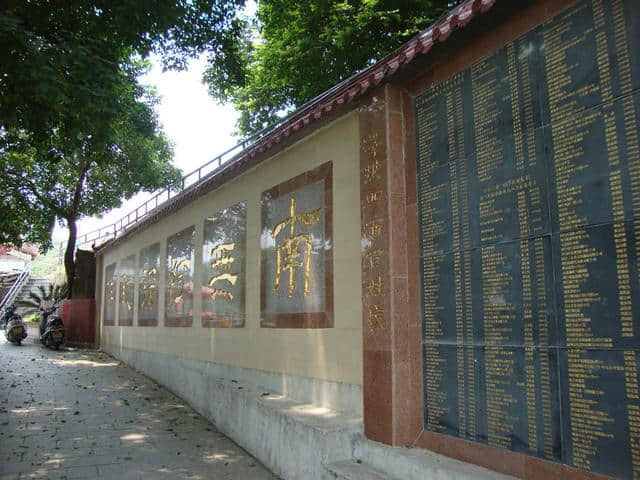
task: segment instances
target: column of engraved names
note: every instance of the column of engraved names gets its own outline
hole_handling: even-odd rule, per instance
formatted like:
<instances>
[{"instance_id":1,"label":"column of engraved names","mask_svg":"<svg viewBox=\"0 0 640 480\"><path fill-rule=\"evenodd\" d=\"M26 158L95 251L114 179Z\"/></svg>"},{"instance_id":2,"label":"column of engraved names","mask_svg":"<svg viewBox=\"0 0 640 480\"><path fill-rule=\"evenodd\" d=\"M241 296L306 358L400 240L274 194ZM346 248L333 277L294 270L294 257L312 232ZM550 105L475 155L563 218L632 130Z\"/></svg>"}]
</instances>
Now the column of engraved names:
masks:
<instances>
[{"instance_id":1,"label":"column of engraved names","mask_svg":"<svg viewBox=\"0 0 640 480\"><path fill-rule=\"evenodd\" d=\"M568 13L563 21L556 21L546 25L544 29L545 59L548 79L549 109L551 117L558 218L559 228L566 231L560 235L560 258L563 287L565 332L569 349L567 353L571 436L572 440L573 464L580 468L591 469L590 458L598 454L595 445L599 438L606 438L610 435L605 429L612 421L607 412L598 409L598 400L587 396L587 382L604 367L599 361L585 358L580 349L589 348L612 348L612 338L595 338L590 327L591 319L585 316L584 311L594 303L600 301L600 295L593 291L586 291L581 287L589 278L589 266L599 259L601 252L589 245L589 234L582 227L589 224L589 220L578 213L577 207L583 204L582 185L571 182L572 176L586 167L582 164L585 154L583 142L591 133L600 113L596 110L583 110L580 100L598 89L597 84L588 84L575 89L571 75L576 59L568 57L575 48L589 52L589 42L593 33L592 28L574 29L571 16L578 17L582 8L587 8L589 4L585 2ZM589 390L593 397L599 396L597 391ZM566 38L568 33L573 33L572 38Z\"/></svg>"},{"instance_id":2,"label":"column of engraved names","mask_svg":"<svg viewBox=\"0 0 640 480\"><path fill-rule=\"evenodd\" d=\"M614 239L616 251L616 266L618 277L618 294L620 306L620 324L622 337L634 337L628 246L624 224L625 216L622 186L622 154L614 115L606 115L605 120L605 136L607 144L609 162L611 167L610 176L613 215L614 221ZM604 5L602 0L593 0L595 25L599 30L597 34L598 64L600 74L603 102L613 102L613 69L615 68L622 92L629 92L632 88L632 80L623 1L615 0L609 3L613 20L613 36L612 40L605 32ZM635 351L626 350L624 354L625 386L627 397L627 410L632 462L634 474L640 477L640 399ZM626 155L625 161L631 182L633 212L637 216L640 211L640 188L638 138L638 121L632 96L627 96L622 99ZM616 65L610 65L608 41L613 41L616 54ZM640 249L637 220L636 221L636 259Z\"/></svg>"},{"instance_id":3,"label":"column of engraved names","mask_svg":"<svg viewBox=\"0 0 640 480\"><path fill-rule=\"evenodd\" d=\"M640 155L639 128L640 118L634 102L634 95L627 95L633 88L633 82L630 55L630 46L628 38L625 19L624 2L620 0L611 0L614 33L613 38L616 53L618 78L620 91L624 94L621 100L622 104L622 117L624 125L624 132L626 147L626 161L629 172L632 203L634 215L634 227L636 251L636 258L640 258L640 209ZM631 323L626 330L633 337L633 326ZM639 451L634 451L634 455L640 455ZM634 458L634 466L639 461ZM640 269L638 269L639 281L640 279Z\"/></svg>"},{"instance_id":4,"label":"column of engraved names","mask_svg":"<svg viewBox=\"0 0 640 480\"><path fill-rule=\"evenodd\" d=\"M444 212L434 206L442 202L447 194L447 183L435 183L432 176L438 164L433 154L433 144L437 132L438 104L436 100L439 95L444 95L443 87L430 91L421 98L421 102L417 109L417 121L419 166L421 174L420 196L421 208L421 221L423 248L422 273L423 294L425 385L425 427L433 431L441 431L443 427L441 420L449 411L449 403L447 393L442 387L444 360L438 351L438 339L442 337L443 331L441 323L440 288L442 271L448 268L444 263L447 257L441 254L441 246L435 239L444 236L446 239L449 228L456 230Z\"/></svg>"},{"instance_id":5,"label":"column of engraved names","mask_svg":"<svg viewBox=\"0 0 640 480\"><path fill-rule=\"evenodd\" d=\"M482 270L484 337L486 343L485 356L487 434L489 444L510 449L512 426L516 419L510 412L512 405L517 405L518 399L514 398L510 393L511 380L515 374L514 365L514 351L500 346L508 336L510 325L515 313L514 305L506 300L497 302L496 299L505 299L507 295L507 289L512 280L508 274L499 271L505 260L505 256L500 251L493 247L483 247L481 251Z\"/></svg>"},{"instance_id":6,"label":"column of engraved names","mask_svg":"<svg viewBox=\"0 0 640 480\"><path fill-rule=\"evenodd\" d=\"M441 255L433 255L423 266L423 281L424 303L423 307L425 343L424 347L425 365L425 388L426 392L425 412L425 427L432 431L439 431L443 428L440 420L448 411L446 392L441 387L444 370L443 366L444 362L438 351L438 344L429 339L442 337L442 330L439 320L439 296L440 270L447 267L444 263L445 257Z\"/></svg>"},{"instance_id":7,"label":"column of engraved names","mask_svg":"<svg viewBox=\"0 0 640 480\"><path fill-rule=\"evenodd\" d=\"M451 195L452 226L455 230L453 236L453 246L457 246L462 251L454 253L456 332L456 354L458 421L459 436L474 439L476 435L475 400L475 385L471 279L471 256L468 250L471 246L469 222L468 187L468 160L465 150L463 106L463 96L464 78L462 74L458 74L449 81L450 88L447 99L448 136Z\"/></svg>"},{"instance_id":8,"label":"column of engraved names","mask_svg":"<svg viewBox=\"0 0 640 480\"><path fill-rule=\"evenodd\" d=\"M520 111L520 88L513 43L483 62L479 62L472 67L474 115L475 121L476 159L481 188L480 207L480 242L494 244L503 239L505 234L504 225L510 221L497 206L497 201L513 196L522 186L522 180L526 179L524 168L526 164L524 146L525 138ZM490 444L512 449L512 438L519 418L520 393L514 390L514 384L517 350L511 346L514 335L513 326L519 313L511 295L515 280L504 266L515 260L512 256L517 254L510 248L505 249L484 247L481 252L484 338L487 345L485 352L485 364L488 440ZM524 306L531 302L529 258L523 253L522 258L523 291L522 296ZM503 177L503 182L497 181L495 174L510 164L514 165L515 177ZM510 116L512 120L511 131L500 131L501 119ZM504 157L506 142L513 142L515 158ZM526 224L524 228L528 236L528 221L526 200L522 210ZM529 388L536 388L533 375L528 383ZM528 432L535 437L537 424ZM508 74L506 78L502 73L505 67ZM533 124L524 126L533 130ZM535 401L533 415L535 420Z\"/></svg>"},{"instance_id":9,"label":"column of engraved names","mask_svg":"<svg viewBox=\"0 0 640 480\"><path fill-rule=\"evenodd\" d=\"M533 331L534 327L533 296L531 281L531 270L529 256L529 244L528 217L526 207L525 193L521 191L518 195L518 208L520 219L520 233L521 237L520 248L522 253L521 272L523 311L524 343L525 349L525 369L528 437L528 446L531 451L536 452L537 446L536 397L536 391L534 355L534 344Z\"/></svg>"},{"instance_id":10,"label":"column of engraved names","mask_svg":"<svg viewBox=\"0 0 640 480\"><path fill-rule=\"evenodd\" d=\"M438 247L436 239L440 237L446 237L449 228L448 219L443 217L443 212L433 206L446 195L446 184L442 183L437 184L432 182L432 176L437 167L437 162L434 156L433 146L436 136L440 131L438 120L438 105L436 100L441 90L434 87L422 96L416 104L416 114L417 148L419 168L420 218L422 249L421 256L426 257L435 253L443 253Z\"/></svg>"},{"instance_id":11,"label":"column of engraved names","mask_svg":"<svg viewBox=\"0 0 640 480\"><path fill-rule=\"evenodd\" d=\"M624 225L625 213L623 195L621 155L618 140L615 116L613 112L605 112L604 119L605 138L609 168L609 181L611 197L611 210L613 222L617 277L618 281L618 295L620 307L619 315L622 333L623 337L633 337L631 293L631 287L629 277L629 258ZM609 60L607 38L605 28L604 11L602 0L593 0L594 21L596 29L596 39L597 59L600 81L600 89L603 105L611 105L614 100L612 82L612 66Z\"/></svg>"},{"instance_id":12,"label":"column of engraved names","mask_svg":"<svg viewBox=\"0 0 640 480\"><path fill-rule=\"evenodd\" d=\"M525 356L526 401L527 405L528 446L531 451L536 452L537 440L536 403L536 392L534 356L533 347L533 299L531 281L531 270L529 258L529 221L527 209L526 195L524 191L519 191L517 195L519 218L520 238L522 238L520 246L522 254L521 274L522 290ZM511 87L511 97L516 165L518 171L522 172L525 166L524 139L521 124L519 99L520 95L518 81L514 42L507 46L509 79ZM525 130L534 129L533 120L529 115ZM522 76L528 82L528 72L524 71ZM525 85L525 91L528 90L529 85ZM533 157L535 163L535 153ZM524 64L528 65L525 60Z\"/></svg>"},{"instance_id":13,"label":"column of engraved names","mask_svg":"<svg viewBox=\"0 0 640 480\"><path fill-rule=\"evenodd\" d=\"M456 251L453 255L454 268L455 300L456 363L457 389L458 429L462 436L466 430L465 401L464 393L465 389L464 354L464 327L462 281L461 253ZM457 84L455 77L450 83L451 89L446 93L447 119L449 152L448 161L450 177L451 215L452 235L453 245L460 245L460 201L458 195L459 186L457 145L455 141L456 135L456 116L454 112L454 97Z\"/></svg>"},{"instance_id":14,"label":"column of engraved names","mask_svg":"<svg viewBox=\"0 0 640 480\"><path fill-rule=\"evenodd\" d=\"M499 250L489 247L481 248L483 307L483 330L485 345L485 374L486 396L487 438L489 444L509 449L511 445L510 436L515 417L510 414L510 406L516 404L518 400L509 393L511 378L514 372L513 351L499 346L507 343L509 326L515 313L514 306L506 301L508 285L512 282L508 275L499 271L505 259ZM502 160L501 156L495 154L502 151L502 141L495 127L495 120L503 114L496 102L496 92L504 86L498 74L499 70L493 57L475 64L472 68L473 102L477 174L480 182L491 180L493 171L499 168ZM485 228L487 217L493 217L490 221L496 223L503 220L494 207L494 201L486 202L480 201L480 214L481 228ZM497 302L493 299L505 299L505 302Z\"/></svg>"},{"instance_id":15,"label":"column of engraved names","mask_svg":"<svg viewBox=\"0 0 640 480\"><path fill-rule=\"evenodd\" d=\"M554 459L553 448L549 360L548 352L549 342L549 334L547 320L544 250L543 239L538 236L532 243L527 239L531 236L542 232L530 229L530 209L535 217L543 215L538 186L526 174L526 170L536 166L537 158L532 88L528 60L518 61L520 42L512 42L507 47L516 161L517 171L527 180L524 184L530 187L526 190L518 190L517 197L522 258L522 268L521 272L524 330L528 441L529 451L549 459ZM537 412L540 407L542 414L542 445L538 445L538 429ZM537 363L535 357L534 334L537 326L539 357ZM534 260L533 272L529 260L532 252ZM537 406L537 394L539 390L542 404ZM520 111L520 98L524 106L522 119ZM532 285L532 278L536 278L536 285ZM536 293L534 305L533 298L534 288ZM530 198L529 205L527 201L527 192ZM539 367L539 378L535 373Z\"/></svg>"},{"instance_id":16,"label":"column of engraved names","mask_svg":"<svg viewBox=\"0 0 640 480\"><path fill-rule=\"evenodd\" d=\"M469 185L468 181L469 161L465 148L463 94L463 89L467 83L461 74L461 81L458 88L455 105L455 114L459 127L456 139L461 181L459 185L462 200L460 208L461 212L462 248L468 252L462 256L463 269L462 288L464 295L462 303L464 323L458 335L464 346L463 350L467 360L458 363L458 370L463 371L466 378L466 390L459 390L459 396L465 398L467 413L466 431L460 427L461 434L466 433L466 437L472 440L476 439L477 431L476 420L475 371L475 362L473 318L472 272L471 255L468 251L472 245L470 229L469 194Z\"/></svg>"},{"instance_id":17,"label":"column of engraved names","mask_svg":"<svg viewBox=\"0 0 640 480\"><path fill-rule=\"evenodd\" d=\"M640 148L638 137L640 119L636 110L633 95L627 95L622 98L624 130L626 145L626 160L628 165L631 188L632 203L635 218L634 227L636 254L636 259L640 258L640 193ZM630 440L633 468L636 475L640 475L640 404L640 394L637 379L638 377L634 351L625 351L625 375L627 394L629 398L628 408ZM614 42L617 59L620 88L623 93L632 91L633 85L630 56L630 47L627 35L623 0L612 0L611 5L614 27ZM637 273L640 277L640 268Z\"/></svg>"}]
</instances>

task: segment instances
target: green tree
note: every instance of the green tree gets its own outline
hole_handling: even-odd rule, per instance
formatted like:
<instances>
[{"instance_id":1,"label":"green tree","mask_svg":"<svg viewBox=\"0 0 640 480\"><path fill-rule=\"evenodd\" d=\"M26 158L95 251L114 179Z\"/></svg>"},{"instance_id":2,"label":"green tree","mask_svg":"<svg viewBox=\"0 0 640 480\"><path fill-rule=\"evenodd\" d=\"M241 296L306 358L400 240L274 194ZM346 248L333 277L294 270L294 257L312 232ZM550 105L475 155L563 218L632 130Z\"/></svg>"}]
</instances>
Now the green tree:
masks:
<instances>
[{"instance_id":1,"label":"green tree","mask_svg":"<svg viewBox=\"0 0 640 480\"><path fill-rule=\"evenodd\" d=\"M144 58L155 52L162 56L166 68L184 68L188 59L196 56L206 49L212 53L220 51L222 46L233 41L227 38L239 35L241 22L236 18L236 13L244 5L244 0L155 0L152 4L135 0L67 0L58 3L48 0L5 0L0 8L0 126L7 128L21 128L32 133L37 141L47 141L53 124L68 118L70 106L76 107L80 100L89 101L98 100L106 93L102 89L105 83L98 80L99 76L117 74L119 62L135 55Z\"/></svg>"},{"instance_id":2,"label":"green tree","mask_svg":"<svg viewBox=\"0 0 640 480\"><path fill-rule=\"evenodd\" d=\"M63 121L53 129L48 139L48 150L34 136L23 130L5 130L0 140L0 154L4 163L0 175L0 183L17 208L7 208L0 223L3 234L13 243L29 240L48 241L46 228L50 228L56 218L65 222L69 230L68 242L65 254L65 268L70 291L73 287L75 242L77 234L76 223L81 217L97 215L120 205L122 200L129 198L141 190L149 191L180 181L180 172L171 165L172 147L161 131L153 107L156 98L136 81L144 66L139 62L120 65L120 75L101 77L106 84L101 87L110 93L78 115L83 122ZM36 211L37 217L29 214ZM8 226L7 221L15 222Z\"/></svg>"},{"instance_id":3,"label":"green tree","mask_svg":"<svg viewBox=\"0 0 640 480\"><path fill-rule=\"evenodd\" d=\"M153 5L135 0L69 0L62 2L47 0L7 0L0 9L0 197L4 201L0 221L0 242L18 245L25 241L40 243L46 249L50 244L50 231L56 219L65 222L69 229L69 240L65 254L65 267L71 294L73 284L76 223L82 216L99 214L117 206L140 190L153 190L179 180L179 173L170 163L173 149L161 130L153 109L156 99L153 93L139 84L138 79L147 67L143 60L154 52L160 54L166 68L183 68L188 58L196 56L204 49L214 53L240 31L236 15L244 0L156 0Z\"/></svg>"},{"instance_id":4,"label":"green tree","mask_svg":"<svg viewBox=\"0 0 640 480\"><path fill-rule=\"evenodd\" d=\"M230 43L224 56L210 56L204 79L212 96L224 102L231 101L240 113L238 124L239 133L246 134L258 131L272 123L284 114L310 100L327 89L373 63L431 24L458 2L444 0L300 0L258 0L257 18L255 22L239 22L240 34L228 37Z\"/></svg>"}]
</instances>

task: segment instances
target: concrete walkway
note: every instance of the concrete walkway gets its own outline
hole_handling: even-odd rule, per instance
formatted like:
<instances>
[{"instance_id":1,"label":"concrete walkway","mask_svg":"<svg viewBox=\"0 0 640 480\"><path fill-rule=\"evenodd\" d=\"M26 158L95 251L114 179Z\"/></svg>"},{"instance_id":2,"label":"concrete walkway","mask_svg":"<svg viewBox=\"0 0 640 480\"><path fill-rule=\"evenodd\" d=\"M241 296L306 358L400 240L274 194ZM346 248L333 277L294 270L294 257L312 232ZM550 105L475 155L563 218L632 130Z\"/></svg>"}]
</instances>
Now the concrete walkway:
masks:
<instances>
[{"instance_id":1,"label":"concrete walkway","mask_svg":"<svg viewBox=\"0 0 640 480\"><path fill-rule=\"evenodd\" d=\"M31 478L64 479L202 479L276 479L267 469L179 399L149 379L103 353L83 350L50 351L33 342L36 332L32 331L22 347L6 344L4 330L0 332L0 480Z\"/></svg>"}]
</instances>

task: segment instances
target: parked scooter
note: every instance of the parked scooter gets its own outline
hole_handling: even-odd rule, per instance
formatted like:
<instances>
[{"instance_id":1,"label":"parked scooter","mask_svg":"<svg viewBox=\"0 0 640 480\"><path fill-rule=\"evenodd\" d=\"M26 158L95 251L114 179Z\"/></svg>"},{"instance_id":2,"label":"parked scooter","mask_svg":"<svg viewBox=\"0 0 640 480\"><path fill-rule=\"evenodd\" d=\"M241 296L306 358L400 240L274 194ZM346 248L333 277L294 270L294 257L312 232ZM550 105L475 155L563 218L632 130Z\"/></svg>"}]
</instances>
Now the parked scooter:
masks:
<instances>
[{"instance_id":1,"label":"parked scooter","mask_svg":"<svg viewBox=\"0 0 640 480\"><path fill-rule=\"evenodd\" d=\"M27 337L27 329L20 315L17 314L15 306L10 306L5 309L4 319L5 325L5 336L8 341L17 345L21 345L22 340Z\"/></svg>"},{"instance_id":2,"label":"parked scooter","mask_svg":"<svg viewBox=\"0 0 640 480\"><path fill-rule=\"evenodd\" d=\"M58 302L56 302L47 308L40 307L41 314L40 329L40 343L50 348L58 349L65 341L65 327L60 317L56 315L53 315L58 307Z\"/></svg>"}]
</instances>

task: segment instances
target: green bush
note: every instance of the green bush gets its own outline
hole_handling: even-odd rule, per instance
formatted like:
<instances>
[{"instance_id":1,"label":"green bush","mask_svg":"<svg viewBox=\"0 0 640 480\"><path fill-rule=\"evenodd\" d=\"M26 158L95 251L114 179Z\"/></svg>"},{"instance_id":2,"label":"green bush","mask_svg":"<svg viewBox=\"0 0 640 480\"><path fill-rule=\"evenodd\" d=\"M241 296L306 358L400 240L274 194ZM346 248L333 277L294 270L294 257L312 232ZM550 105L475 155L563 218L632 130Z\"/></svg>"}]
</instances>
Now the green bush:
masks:
<instances>
[{"instance_id":1,"label":"green bush","mask_svg":"<svg viewBox=\"0 0 640 480\"><path fill-rule=\"evenodd\" d=\"M59 301L65 299L68 291L67 284L50 284L46 286L39 285L36 291L30 292L27 299L16 302L16 306L17 306L23 309L23 315L39 315L40 311L40 307L44 302Z\"/></svg>"},{"instance_id":2,"label":"green bush","mask_svg":"<svg viewBox=\"0 0 640 480\"><path fill-rule=\"evenodd\" d=\"M40 317L38 314L32 313L27 315L23 318L23 319L25 323L38 324L40 323Z\"/></svg>"}]
</instances>

